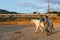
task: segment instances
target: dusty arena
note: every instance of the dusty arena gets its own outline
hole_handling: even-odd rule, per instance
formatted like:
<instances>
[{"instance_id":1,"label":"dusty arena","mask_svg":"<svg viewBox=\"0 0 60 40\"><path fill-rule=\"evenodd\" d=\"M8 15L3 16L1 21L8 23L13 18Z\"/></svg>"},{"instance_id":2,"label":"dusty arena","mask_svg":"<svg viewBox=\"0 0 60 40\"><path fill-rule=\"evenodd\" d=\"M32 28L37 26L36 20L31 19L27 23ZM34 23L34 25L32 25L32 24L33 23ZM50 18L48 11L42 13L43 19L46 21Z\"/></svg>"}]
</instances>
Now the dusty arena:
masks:
<instances>
[{"instance_id":1,"label":"dusty arena","mask_svg":"<svg viewBox=\"0 0 60 40\"><path fill-rule=\"evenodd\" d=\"M60 40L60 23L54 23L54 27L55 29L52 34L52 35L47 36L47 35L43 33L38 29L38 33L33 32L35 31L35 25L34 24L26 25L0 25L0 40Z\"/></svg>"}]
</instances>

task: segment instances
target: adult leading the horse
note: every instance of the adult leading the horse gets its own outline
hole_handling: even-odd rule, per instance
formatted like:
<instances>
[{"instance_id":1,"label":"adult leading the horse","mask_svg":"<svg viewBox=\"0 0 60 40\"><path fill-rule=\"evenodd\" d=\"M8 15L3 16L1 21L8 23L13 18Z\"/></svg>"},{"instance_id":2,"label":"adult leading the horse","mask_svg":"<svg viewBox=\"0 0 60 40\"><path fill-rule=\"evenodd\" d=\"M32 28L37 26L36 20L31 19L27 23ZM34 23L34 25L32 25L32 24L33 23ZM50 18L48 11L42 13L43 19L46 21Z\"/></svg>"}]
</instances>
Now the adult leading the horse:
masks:
<instances>
[{"instance_id":1,"label":"adult leading the horse","mask_svg":"<svg viewBox=\"0 0 60 40\"><path fill-rule=\"evenodd\" d=\"M47 17L49 16L46 16L46 17L46 24L45 22L46 30L45 28L46 32L46 33L50 33L51 35L52 32L52 28L54 31L53 24L53 23L51 19Z\"/></svg>"}]
</instances>

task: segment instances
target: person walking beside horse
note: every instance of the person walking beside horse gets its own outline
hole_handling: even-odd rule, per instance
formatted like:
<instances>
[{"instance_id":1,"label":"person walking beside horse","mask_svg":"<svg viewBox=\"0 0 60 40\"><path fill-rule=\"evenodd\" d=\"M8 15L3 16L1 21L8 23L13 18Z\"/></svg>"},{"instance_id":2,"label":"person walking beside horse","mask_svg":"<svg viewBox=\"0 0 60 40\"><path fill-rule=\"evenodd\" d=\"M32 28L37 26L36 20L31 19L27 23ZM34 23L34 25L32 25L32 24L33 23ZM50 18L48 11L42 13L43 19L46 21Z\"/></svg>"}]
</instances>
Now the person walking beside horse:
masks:
<instances>
[{"instance_id":1,"label":"person walking beside horse","mask_svg":"<svg viewBox=\"0 0 60 40\"><path fill-rule=\"evenodd\" d=\"M50 34L52 34L52 28L54 31L53 23L51 19L47 16L45 16L45 28L46 26L45 30L47 35Z\"/></svg>"}]
</instances>

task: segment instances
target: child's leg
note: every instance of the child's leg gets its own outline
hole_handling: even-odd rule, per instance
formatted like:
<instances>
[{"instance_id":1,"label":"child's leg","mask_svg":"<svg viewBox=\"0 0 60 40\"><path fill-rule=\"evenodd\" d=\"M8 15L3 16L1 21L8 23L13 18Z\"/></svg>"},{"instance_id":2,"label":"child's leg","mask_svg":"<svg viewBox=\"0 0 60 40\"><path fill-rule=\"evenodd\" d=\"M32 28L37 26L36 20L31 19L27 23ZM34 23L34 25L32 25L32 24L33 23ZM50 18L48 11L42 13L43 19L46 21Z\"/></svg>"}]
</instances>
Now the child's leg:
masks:
<instances>
[{"instance_id":1,"label":"child's leg","mask_svg":"<svg viewBox=\"0 0 60 40\"><path fill-rule=\"evenodd\" d=\"M55 30L54 26L52 24L52 29Z\"/></svg>"}]
</instances>

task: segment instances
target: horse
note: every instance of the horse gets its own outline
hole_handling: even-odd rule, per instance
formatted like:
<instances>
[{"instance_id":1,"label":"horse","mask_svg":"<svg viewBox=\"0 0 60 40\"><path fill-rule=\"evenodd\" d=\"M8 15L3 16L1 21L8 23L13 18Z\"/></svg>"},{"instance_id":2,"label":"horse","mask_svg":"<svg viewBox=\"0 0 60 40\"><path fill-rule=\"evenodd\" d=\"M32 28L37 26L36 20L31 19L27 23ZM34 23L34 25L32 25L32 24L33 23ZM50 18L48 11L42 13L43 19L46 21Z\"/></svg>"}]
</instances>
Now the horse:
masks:
<instances>
[{"instance_id":1,"label":"horse","mask_svg":"<svg viewBox=\"0 0 60 40\"><path fill-rule=\"evenodd\" d=\"M42 31L40 32L44 32L43 27L44 29L44 23L43 22L39 22L41 21L37 19L33 19L30 21L30 23L34 23L36 27L35 32L37 32L38 28Z\"/></svg>"},{"instance_id":2,"label":"horse","mask_svg":"<svg viewBox=\"0 0 60 40\"><path fill-rule=\"evenodd\" d=\"M46 25L45 26L43 22L39 22L41 21L37 19L33 19L29 22L32 23L34 23L36 27L35 32L37 32L38 28L42 31L40 32L46 32L46 34L49 34L45 31L46 27L46 26L48 26L48 24ZM50 22L50 27L48 27L48 30L50 34L52 34L52 30L55 30L53 26L53 22L49 20L51 23Z\"/></svg>"}]
</instances>

